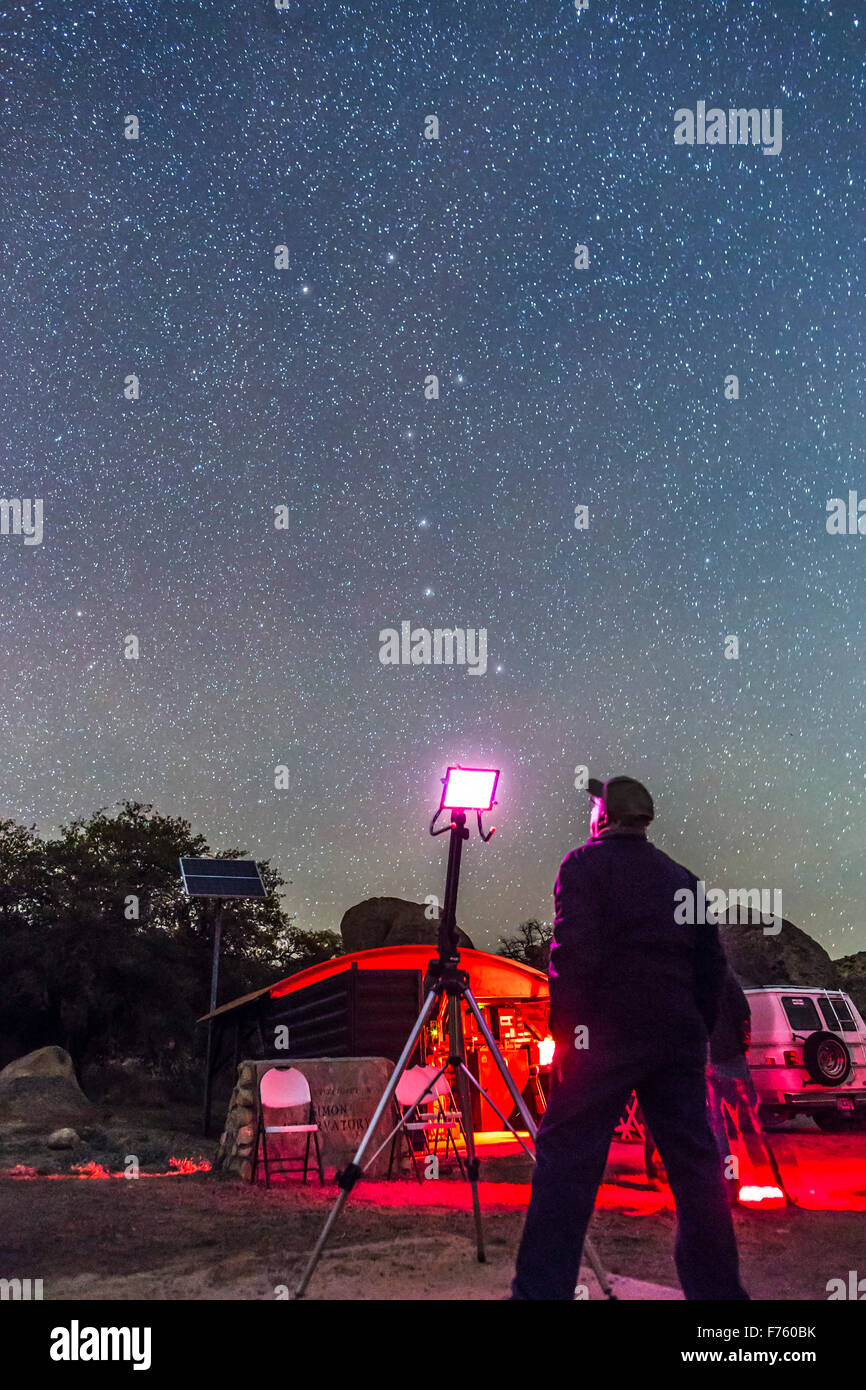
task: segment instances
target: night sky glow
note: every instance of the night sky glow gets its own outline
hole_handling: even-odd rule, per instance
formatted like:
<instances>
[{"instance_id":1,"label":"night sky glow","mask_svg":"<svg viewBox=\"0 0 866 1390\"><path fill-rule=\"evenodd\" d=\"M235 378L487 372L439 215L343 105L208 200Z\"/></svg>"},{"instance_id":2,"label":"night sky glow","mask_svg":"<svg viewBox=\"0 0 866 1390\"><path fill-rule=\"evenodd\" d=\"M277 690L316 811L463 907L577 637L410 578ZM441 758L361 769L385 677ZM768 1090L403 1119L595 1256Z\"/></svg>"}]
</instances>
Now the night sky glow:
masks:
<instances>
[{"instance_id":1,"label":"night sky glow","mask_svg":"<svg viewBox=\"0 0 866 1390\"><path fill-rule=\"evenodd\" d=\"M144 0L76 5L25 0L0 7L2 123L2 497L44 500L42 543L1 535L0 814L42 830L129 797L187 817L213 844L274 860L301 928L337 930L342 912L367 895L442 895L447 841L427 835L448 763L501 767L493 842L466 846L458 921L481 948L533 915L549 921L558 863L588 832L589 808L574 771L639 776L656 798L655 842L714 886L782 889L784 913L838 956L866 948L863 626L866 536L827 533L827 501L866 491L863 442L864 16L847 3L594 0L579 14L570 0L351 4ZM780 153L752 145L674 144L675 111L699 106L783 111ZM484 630L487 666L381 663L381 631ZM141 399L123 394L134 373Z\"/></svg>"}]
</instances>

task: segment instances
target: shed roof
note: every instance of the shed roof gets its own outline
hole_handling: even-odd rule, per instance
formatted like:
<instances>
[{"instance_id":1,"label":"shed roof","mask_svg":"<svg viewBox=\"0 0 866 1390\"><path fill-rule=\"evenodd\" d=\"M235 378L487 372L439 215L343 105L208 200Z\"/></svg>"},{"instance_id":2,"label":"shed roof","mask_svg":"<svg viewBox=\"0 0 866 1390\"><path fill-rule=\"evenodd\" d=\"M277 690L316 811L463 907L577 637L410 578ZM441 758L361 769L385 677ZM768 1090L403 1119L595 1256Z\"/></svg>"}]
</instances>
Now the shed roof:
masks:
<instances>
[{"instance_id":1,"label":"shed roof","mask_svg":"<svg viewBox=\"0 0 866 1390\"><path fill-rule=\"evenodd\" d=\"M439 953L435 944L384 947L349 953L307 968L272 985L232 1000L202 1018L200 1022L226 1014L264 995L277 998L296 992L355 966L360 969L426 970L431 959ZM548 975L519 961L476 949L462 948L460 954L461 967L468 972L471 991L479 999L547 999L549 995Z\"/></svg>"}]
</instances>

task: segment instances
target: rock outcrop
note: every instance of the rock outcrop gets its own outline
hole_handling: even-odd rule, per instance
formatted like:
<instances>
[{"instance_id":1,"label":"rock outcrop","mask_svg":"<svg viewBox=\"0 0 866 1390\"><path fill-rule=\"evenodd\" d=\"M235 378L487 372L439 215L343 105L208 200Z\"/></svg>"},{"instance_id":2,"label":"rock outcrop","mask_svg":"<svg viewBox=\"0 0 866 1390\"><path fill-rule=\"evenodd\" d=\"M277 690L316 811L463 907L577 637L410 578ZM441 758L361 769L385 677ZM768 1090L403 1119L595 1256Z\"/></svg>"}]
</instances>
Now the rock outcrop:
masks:
<instances>
[{"instance_id":1,"label":"rock outcrop","mask_svg":"<svg viewBox=\"0 0 866 1390\"><path fill-rule=\"evenodd\" d=\"M46 1139L47 1148L59 1150L71 1149L82 1144L82 1140L74 1129L66 1127L56 1130Z\"/></svg>"},{"instance_id":2,"label":"rock outcrop","mask_svg":"<svg viewBox=\"0 0 866 1390\"><path fill-rule=\"evenodd\" d=\"M423 904L391 897L370 898L350 908L343 916L340 927L345 953L389 946L416 944L436 944L438 937L438 919L429 919L426 915L427 910ZM471 948L473 943L464 932L458 931L460 945Z\"/></svg>"},{"instance_id":3,"label":"rock outcrop","mask_svg":"<svg viewBox=\"0 0 866 1390\"><path fill-rule=\"evenodd\" d=\"M866 1019L866 950L849 956L837 959L833 963L839 975L840 987L848 993L862 1016Z\"/></svg>"},{"instance_id":4,"label":"rock outcrop","mask_svg":"<svg viewBox=\"0 0 866 1390\"><path fill-rule=\"evenodd\" d=\"M751 921L720 925L720 933L730 964L743 987L785 985L804 986L843 987L837 965L823 947L807 934L783 918L779 932L771 935L756 914Z\"/></svg>"},{"instance_id":5,"label":"rock outcrop","mask_svg":"<svg viewBox=\"0 0 866 1390\"><path fill-rule=\"evenodd\" d=\"M0 1073L0 1122L4 1127L34 1131L51 1131L92 1119L95 1109L81 1090L76 1077L71 1057L63 1048L49 1045L12 1061Z\"/></svg>"}]
</instances>

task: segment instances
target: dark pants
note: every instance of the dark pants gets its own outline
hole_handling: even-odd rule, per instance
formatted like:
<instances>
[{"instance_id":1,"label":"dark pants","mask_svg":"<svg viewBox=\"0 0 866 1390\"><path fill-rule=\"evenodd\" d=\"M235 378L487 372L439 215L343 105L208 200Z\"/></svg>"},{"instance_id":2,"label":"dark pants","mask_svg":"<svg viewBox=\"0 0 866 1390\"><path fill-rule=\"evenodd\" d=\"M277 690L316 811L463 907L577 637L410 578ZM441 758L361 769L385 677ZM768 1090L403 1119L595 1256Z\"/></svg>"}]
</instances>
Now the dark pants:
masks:
<instances>
[{"instance_id":1,"label":"dark pants","mask_svg":"<svg viewBox=\"0 0 866 1390\"><path fill-rule=\"evenodd\" d=\"M676 1264L684 1296L690 1300L743 1300L749 1297L740 1283L736 1242L717 1150L708 1121L704 1060L635 1063L614 1059L605 1066L583 1054L557 1049L549 1107L539 1129L531 1197L512 1286L513 1299L549 1301L574 1299L584 1239L603 1174L614 1129L631 1092L635 1090L667 1171L677 1210Z\"/></svg>"}]
</instances>

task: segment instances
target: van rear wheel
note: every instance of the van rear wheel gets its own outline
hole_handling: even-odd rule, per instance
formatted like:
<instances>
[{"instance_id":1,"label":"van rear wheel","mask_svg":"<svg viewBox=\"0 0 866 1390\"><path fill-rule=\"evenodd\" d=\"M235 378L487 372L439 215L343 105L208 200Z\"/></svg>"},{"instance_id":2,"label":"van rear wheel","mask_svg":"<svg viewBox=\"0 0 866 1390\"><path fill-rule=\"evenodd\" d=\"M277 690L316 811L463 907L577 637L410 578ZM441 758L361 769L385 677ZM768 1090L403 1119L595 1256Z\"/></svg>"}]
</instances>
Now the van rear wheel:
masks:
<instances>
[{"instance_id":1,"label":"van rear wheel","mask_svg":"<svg viewBox=\"0 0 866 1390\"><path fill-rule=\"evenodd\" d=\"M818 1030L809 1035L804 1042L803 1051L804 1066L812 1080L827 1087L835 1087L844 1083L851 1069L851 1057L846 1043L833 1033L823 1030Z\"/></svg>"}]
</instances>

